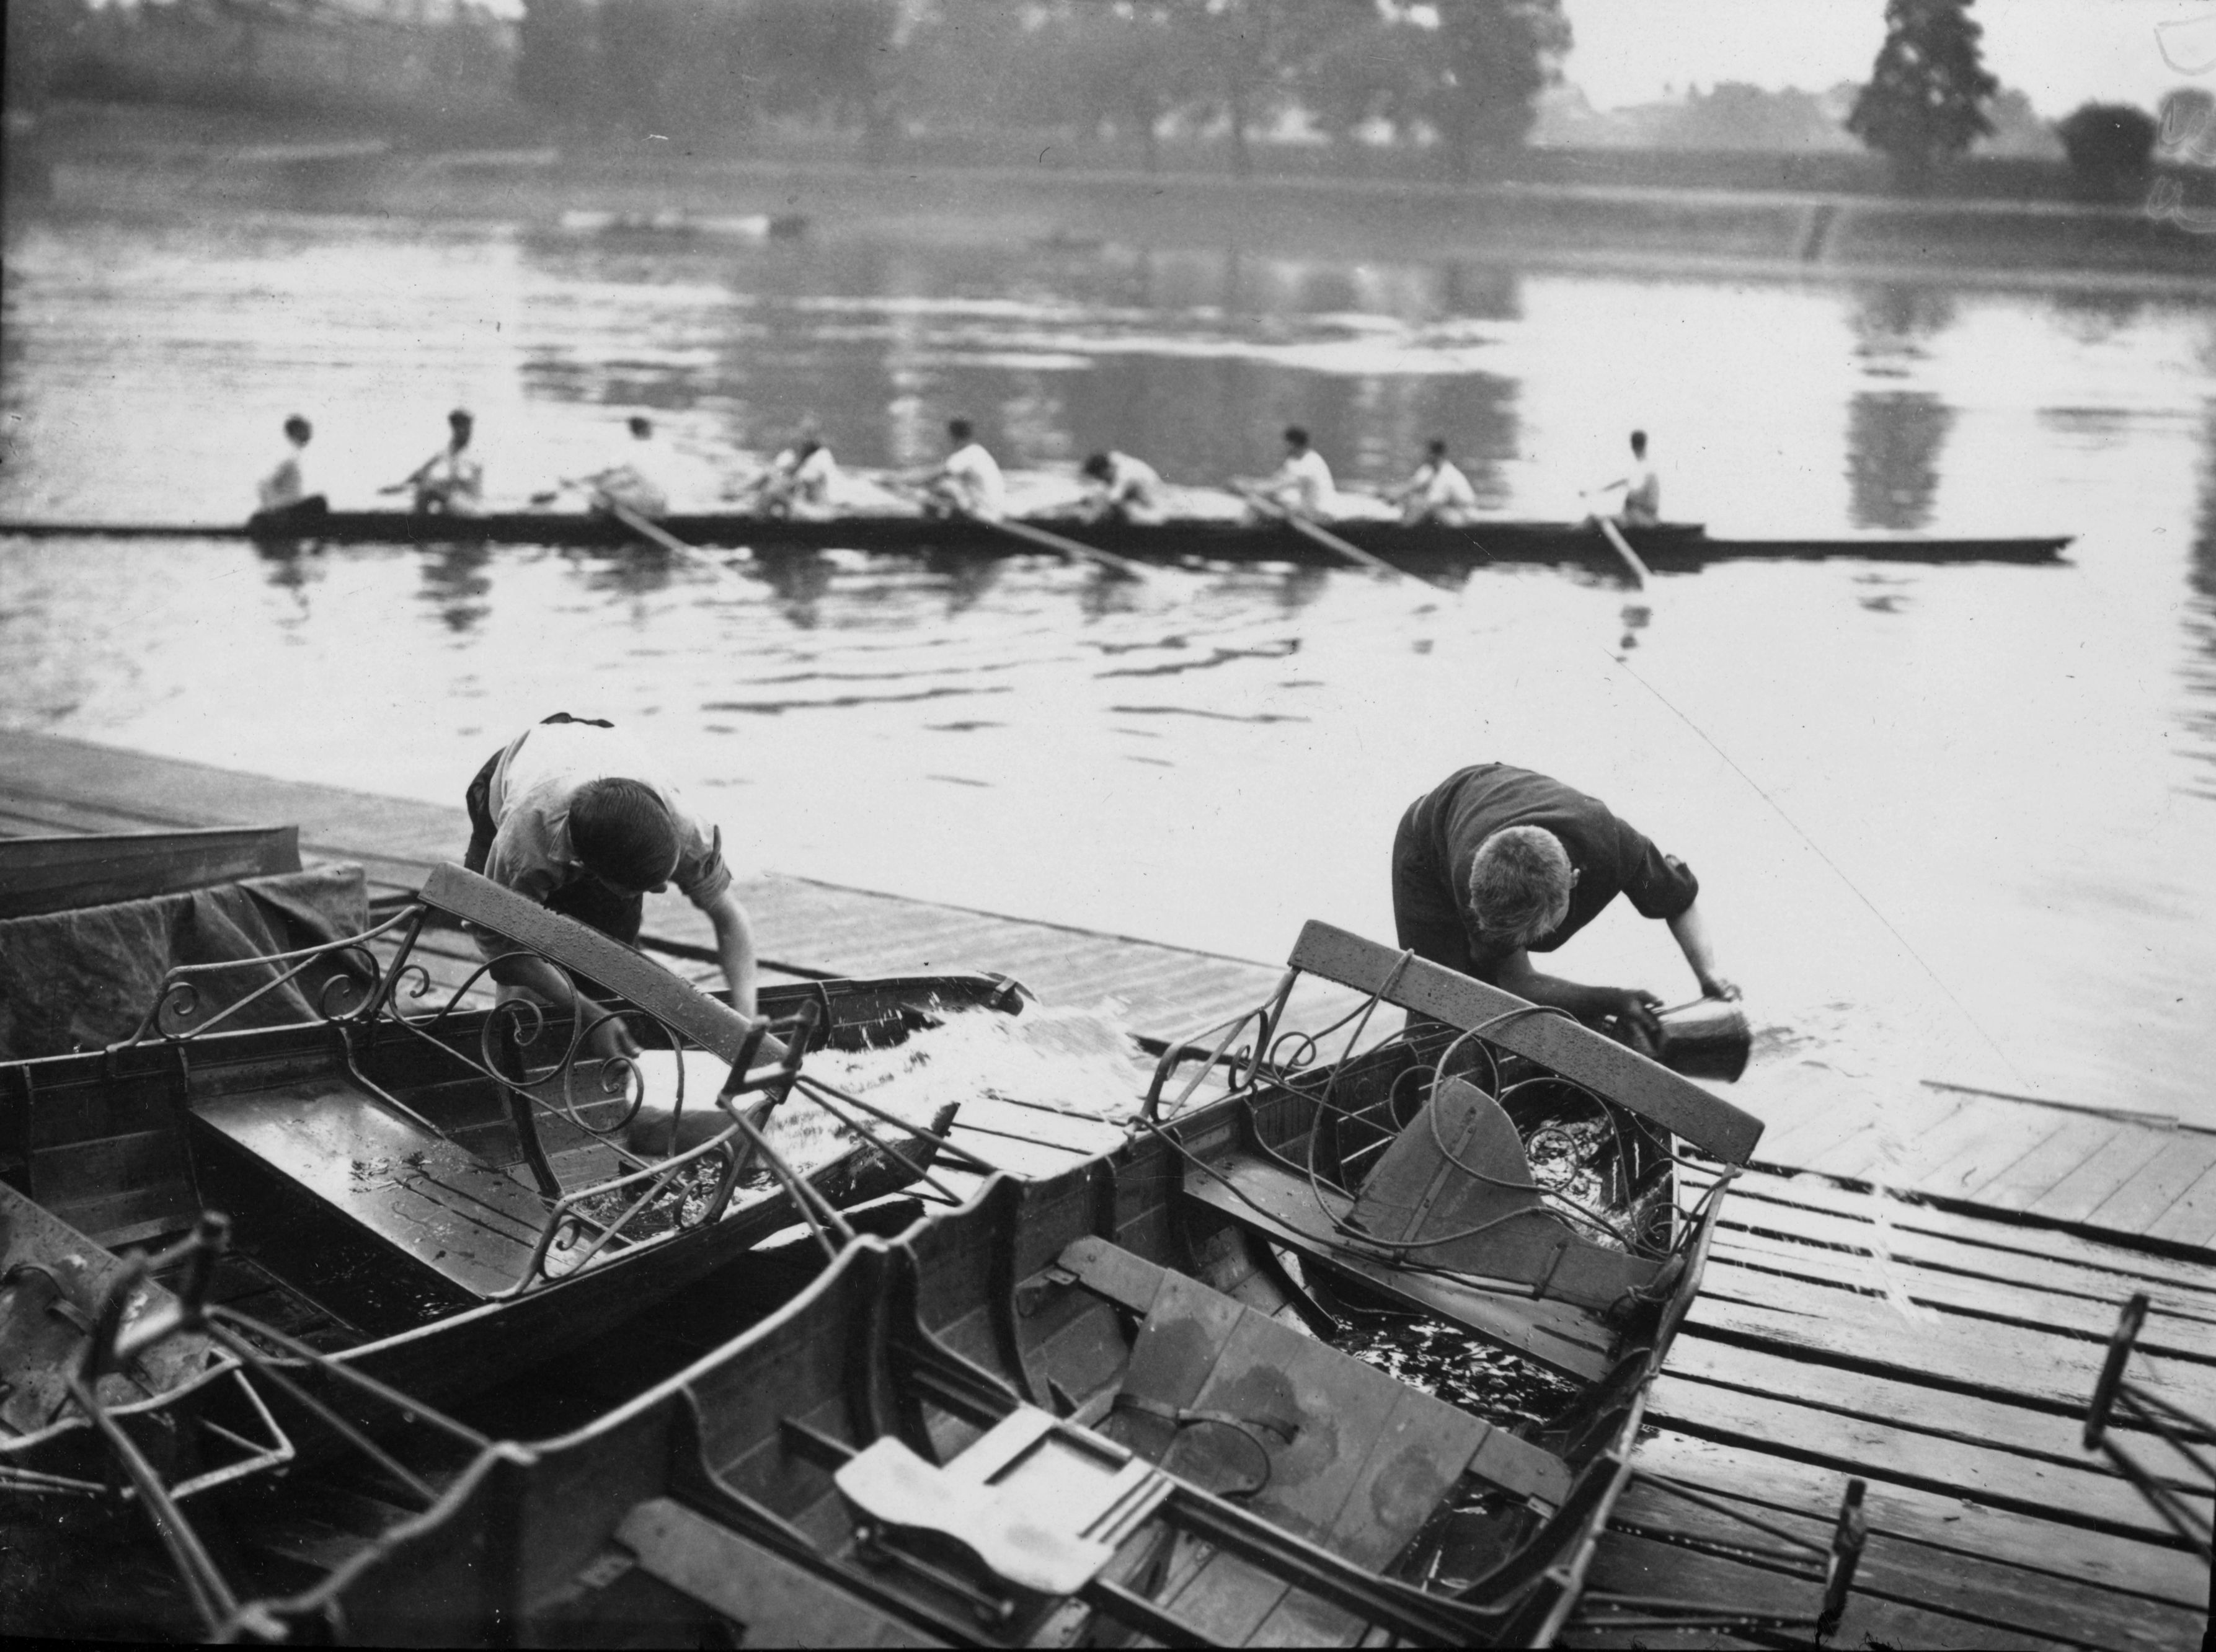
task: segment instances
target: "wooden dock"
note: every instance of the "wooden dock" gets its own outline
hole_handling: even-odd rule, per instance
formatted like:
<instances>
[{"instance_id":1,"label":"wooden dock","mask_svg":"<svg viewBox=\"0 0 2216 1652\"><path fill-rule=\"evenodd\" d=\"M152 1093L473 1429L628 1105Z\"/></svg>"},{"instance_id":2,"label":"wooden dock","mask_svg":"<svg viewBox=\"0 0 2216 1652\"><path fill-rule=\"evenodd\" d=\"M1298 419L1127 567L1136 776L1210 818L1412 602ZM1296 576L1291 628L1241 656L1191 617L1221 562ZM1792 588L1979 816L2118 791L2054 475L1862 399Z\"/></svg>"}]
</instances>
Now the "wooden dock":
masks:
<instances>
[{"instance_id":1,"label":"wooden dock","mask_svg":"<svg viewBox=\"0 0 2216 1652\"><path fill-rule=\"evenodd\" d=\"M1702 1296L1654 1394L1639 1466L1821 1541L1849 1475L1868 1479L1870 1539L1850 1607L1831 1645L2164 1649L2200 1644L2209 1606L2209 1573L2124 1479L2081 1448L2080 1422L2121 1302L2136 1291L2152 1301L2134 1379L2197 1415L2216 1418L2216 1132L1935 1086L1874 1090L1812 1066L1755 1071L1733 1096L1770 1121L1757 1165L1731 1193ZM1160 1042L1260 1001L1281 973L1272 965L777 875L742 890L772 968L798 975L980 967L1018 976L1050 1004L1122 1000L1133 1029ZM37 735L0 734L0 834L297 822L306 852L361 862L379 897L397 900L466 838L462 811L226 771ZM1592 1589L1793 1613L1813 1611L1813 1590L1758 1552L1776 1543L1648 1483L1623 1498L1591 1571ZM1104 1127L1057 1120L1023 1151L1060 1163L1113 1141ZM1763 1644L1719 1631L1585 1631L1574 1644ZM682 955L706 940L705 924L680 901L651 906L647 930ZM472 960L456 937L448 960L458 978ZM2158 1466L2169 1460L2141 1435L2133 1446Z\"/></svg>"}]
</instances>

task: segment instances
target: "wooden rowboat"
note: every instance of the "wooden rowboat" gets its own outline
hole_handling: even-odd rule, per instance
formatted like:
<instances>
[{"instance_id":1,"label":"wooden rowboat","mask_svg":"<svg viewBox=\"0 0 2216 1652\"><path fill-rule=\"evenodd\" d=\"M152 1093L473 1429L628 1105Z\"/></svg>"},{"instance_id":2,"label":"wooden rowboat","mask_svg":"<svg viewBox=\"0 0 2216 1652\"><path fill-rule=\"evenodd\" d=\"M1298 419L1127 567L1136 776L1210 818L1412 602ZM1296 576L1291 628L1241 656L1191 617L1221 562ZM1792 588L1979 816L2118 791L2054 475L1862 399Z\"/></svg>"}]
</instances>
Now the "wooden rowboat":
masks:
<instances>
[{"instance_id":1,"label":"wooden rowboat","mask_svg":"<svg viewBox=\"0 0 2216 1652\"><path fill-rule=\"evenodd\" d=\"M1616 1044L1478 984L1312 924L1270 1003L1167 1053L1123 1147L1043 1181L994 1176L969 1204L885 1239L852 1234L811 1285L767 1319L582 1429L537 1444L497 1443L443 1475L432 1505L371 1532L286 1545L226 1489L231 1553L284 1552L324 1575L239 1611L264 1634L398 1643L1123 1644L1537 1645L1627 1618L1604 1598L1594 1620L1577 1617L1591 1547L1632 1468L1646 1393L1696 1293L1728 1173L1689 1208L1677 1200L1674 1152L1695 1145L1727 1170L1752 1151L1759 1123ZM1448 1404L1331 1347L1327 1339L1384 1299L1419 1305L1487 1337L1531 1379L1504 1415ZM1320 975L1368 996L1336 1059L1291 1007L1302 977ZM1387 1004L1424 1017L1413 1031L1363 1048L1359 1035ZM1640 1599L1639 1623L1671 1613L1714 1619L1715 1606ZM1813 1581L1841 1597L1853 1572L1846 1548ZM1796 1619L1722 1610L1741 1629L1813 1624L1815 1609ZM1195 1061L1180 1098L1163 1093Z\"/></svg>"},{"instance_id":2,"label":"wooden rowboat","mask_svg":"<svg viewBox=\"0 0 2216 1652\"><path fill-rule=\"evenodd\" d=\"M467 518L375 512L335 512L310 519L272 516L237 524L0 522L0 536L238 538L404 544L454 542L613 548L633 543L636 536L614 519L576 513L518 512ZM1917 563L2055 562L2071 540L2070 536L1949 538L1877 534L1761 539L1712 538L1699 523L1625 529L1626 538L1648 568L1677 572L1727 561L1848 558ZM721 513L673 515L660 525L686 544L770 553L834 549L894 554L944 553L1006 556L1017 550L1012 536L988 524L903 515L853 516L821 523ZM1460 528L1366 520L1333 523L1333 531L1366 552L1413 572L1464 569L1495 562L1616 567L1616 554L1600 535L1582 524L1503 519ZM1152 525L1043 522L1059 535L1092 549L1148 562L1343 564L1344 559L1283 523L1185 520Z\"/></svg>"},{"instance_id":3,"label":"wooden rowboat","mask_svg":"<svg viewBox=\"0 0 2216 1652\"><path fill-rule=\"evenodd\" d=\"M763 992L764 1022L751 1022L636 953L454 867L435 870L419 902L361 937L266 959L173 967L138 1035L103 1051L0 1064L0 1485L84 1478L85 1418L65 1404L61 1379L117 1272L120 1247L186 1232L211 1208L228 1216L232 1239L212 1290L284 1336L422 1400L447 1403L575 1348L728 1262L796 1218L796 1197L836 1208L909 1186L929 1168L937 1144L896 1129L869 1139L817 1117L792 1184L769 1170L752 1145L775 1137L804 1104L783 1102L808 1050L896 1038L951 1006L989 1003L1011 989L982 975L812 983ZM465 1010L466 984L440 1009L408 1010L429 983L410 950L431 906L508 938L628 1004L624 1021L646 1050L707 1063L724 1096L693 1095L688 1106L723 1127L665 1155L630 1151L623 1127L639 1105L636 1069L594 1058L575 1026L521 1002ZM200 1394L223 1361L194 1358L114 1374L118 1399L151 1415ZM239 1005L283 980L301 982L322 1023L230 1031ZM764 1060L766 1031L785 1041L782 1059ZM160 1306L162 1280L132 1313ZM372 941L398 949L381 962Z\"/></svg>"}]
</instances>

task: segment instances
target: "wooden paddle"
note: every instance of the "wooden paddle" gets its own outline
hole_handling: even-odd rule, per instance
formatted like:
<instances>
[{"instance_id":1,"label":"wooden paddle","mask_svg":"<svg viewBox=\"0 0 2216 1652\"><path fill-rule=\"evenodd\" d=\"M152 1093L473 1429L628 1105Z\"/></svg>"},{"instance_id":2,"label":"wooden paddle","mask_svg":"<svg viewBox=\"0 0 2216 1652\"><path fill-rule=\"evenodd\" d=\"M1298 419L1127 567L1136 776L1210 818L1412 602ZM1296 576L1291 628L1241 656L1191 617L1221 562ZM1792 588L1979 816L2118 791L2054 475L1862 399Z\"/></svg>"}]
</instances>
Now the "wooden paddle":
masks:
<instances>
[{"instance_id":1,"label":"wooden paddle","mask_svg":"<svg viewBox=\"0 0 2216 1652\"><path fill-rule=\"evenodd\" d=\"M994 519L964 514L959 519L991 528L1070 559L1089 562L1124 579L1143 581L1148 576L1148 569L1130 559L1094 548L1022 521L1005 518ZM920 499L926 496L926 490L914 484L895 478L881 478L881 484Z\"/></svg>"},{"instance_id":2,"label":"wooden paddle","mask_svg":"<svg viewBox=\"0 0 2216 1652\"><path fill-rule=\"evenodd\" d=\"M595 507L643 538L671 554L699 557L723 571L729 571L724 565L699 547L686 543L643 515L616 500L604 495L595 501ZM556 488L532 494L529 502L535 506L551 502L563 490L582 490L591 484L564 477Z\"/></svg>"},{"instance_id":3,"label":"wooden paddle","mask_svg":"<svg viewBox=\"0 0 2216 1652\"><path fill-rule=\"evenodd\" d=\"M1625 563L1635 586L1643 590L1647 587L1652 574L1630 545L1614 520L1607 515L1597 513L1594 519L1606 540Z\"/></svg>"},{"instance_id":4,"label":"wooden paddle","mask_svg":"<svg viewBox=\"0 0 2216 1652\"><path fill-rule=\"evenodd\" d=\"M1259 511L1290 525L1308 538L1357 565L1394 579L1411 577L1402 569L1339 537L1246 484L1234 483L1234 489Z\"/></svg>"}]
</instances>

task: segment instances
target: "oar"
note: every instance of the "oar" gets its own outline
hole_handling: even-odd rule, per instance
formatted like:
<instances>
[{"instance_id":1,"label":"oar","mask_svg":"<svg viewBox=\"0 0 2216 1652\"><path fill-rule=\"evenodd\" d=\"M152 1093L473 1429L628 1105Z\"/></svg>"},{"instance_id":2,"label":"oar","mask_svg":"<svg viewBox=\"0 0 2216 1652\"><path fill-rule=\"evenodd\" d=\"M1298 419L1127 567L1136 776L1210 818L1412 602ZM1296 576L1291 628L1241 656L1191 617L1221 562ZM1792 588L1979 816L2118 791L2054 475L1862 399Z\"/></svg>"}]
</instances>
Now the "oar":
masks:
<instances>
[{"instance_id":1,"label":"oar","mask_svg":"<svg viewBox=\"0 0 2216 1652\"><path fill-rule=\"evenodd\" d=\"M640 537L675 556L699 557L723 571L724 565L699 548L688 544L619 501L603 495L596 501L599 508ZM584 488L588 484L564 477L555 489L532 494L530 502L535 506L550 502L563 490Z\"/></svg>"},{"instance_id":2,"label":"oar","mask_svg":"<svg viewBox=\"0 0 2216 1652\"><path fill-rule=\"evenodd\" d=\"M1288 525L1309 539L1351 562L1393 579L1409 577L1405 571L1337 536L1253 488L1242 484L1234 484L1235 490L1259 511Z\"/></svg>"},{"instance_id":3,"label":"oar","mask_svg":"<svg viewBox=\"0 0 2216 1652\"><path fill-rule=\"evenodd\" d=\"M1642 590L1646 588L1651 577L1650 571L1630 545L1613 519L1604 513L1596 513L1594 519L1610 544L1624 562L1635 585Z\"/></svg>"},{"instance_id":4,"label":"oar","mask_svg":"<svg viewBox=\"0 0 2216 1652\"><path fill-rule=\"evenodd\" d=\"M1130 580L1145 580L1148 571L1133 560L1094 548L1014 519L988 519L965 514L961 519L985 525L1071 559L1089 562ZM880 478L883 484L921 498L925 491L911 483L895 478Z\"/></svg>"}]
</instances>

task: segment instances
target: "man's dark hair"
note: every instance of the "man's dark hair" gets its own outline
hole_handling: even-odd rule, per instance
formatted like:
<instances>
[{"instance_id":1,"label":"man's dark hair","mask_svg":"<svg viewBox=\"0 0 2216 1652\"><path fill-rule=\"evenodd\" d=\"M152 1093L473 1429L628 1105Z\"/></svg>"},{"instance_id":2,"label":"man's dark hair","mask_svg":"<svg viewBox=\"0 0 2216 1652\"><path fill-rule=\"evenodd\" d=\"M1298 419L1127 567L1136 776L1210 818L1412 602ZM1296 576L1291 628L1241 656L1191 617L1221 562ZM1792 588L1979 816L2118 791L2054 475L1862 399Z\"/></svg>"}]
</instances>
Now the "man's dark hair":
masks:
<instances>
[{"instance_id":1,"label":"man's dark hair","mask_svg":"<svg viewBox=\"0 0 2216 1652\"><path fill-rule=\"evenodd\" d=\"M1309 433L1306 428L1299 426L1287 427L1283 433L1284 442L1295 446L1304 448L1309 445L1310 439Z\"/></svg>"},{"instance_id":2,"label":"man's dark hair","mask_svg":"<svg viewBox=\"0 0 2216 1652\"><path fill-rule=\"evenodd\" d=\"M1087 457L1082 466L1083 474L1105 482L1110 478L1111 472L1111 460L1105 451L1095 451Z\"/></svg>"},{"instance_id":3,"label":"man's dark hair","mask_svg":"<svg viewBox=\"0 0 2216 1652\"><path fill-rule=\"evenodd\" d=\"M600 778L584 783L573 796L569 813L569 834L574 849L588 872L625 890L652 890L666 883L674 870L679 853L678 832L667 808L651 787L628 778Z\"/></svg>"},{"instance_id":4,"label":"man's dark hair","mask_svg":"<svg viewBox=\"0 0 2216 1652\"><path fill-rule=\"evenodd\" d=\"M1643 456L1647 442L1647 435L1644 430L1634 430L1630 435L1630 445L1634 456Z\"/></svg>"},{"instance_id":5,"label":"man's dark hair","mask_svg":"<svg viewBox=\"0 0 2216 1652\"><path fill-rule=\"evenodd\" d=\"M305 443L312 436L312 428L309 421L300 415L296 415L286 418L283 428L287 437L298 442Z\"/></svg>"},{"instance_id":6,"label":"man's dark hair","mask_svg":"<svg viewBox=\"0 0 2216 1652\"><path fill-rule=\"evenodd\" d=\"M633 415L628 419L628 427L631 433L635 437L643 439L650 437L653 430L651 421L645 416Z\"/></svg>"},{"instance_id":7,"label":"man's dark hair","mask_svg":"<svg viewBox=\"0 0 2216 1652\"><path fill-rule=\"evenodd\" d=\"M947 428L950 438L958 443L966 443L973 439L973 427L969 419L957 417L949 421Z\"/></svg>"},{"instance_id":8,"label":"man's dark hair","mask_svg":"<svg viewBox=\"0 0 2216 1652\"><path fill-rule=\"evenodd\" d=\"M451 426L458 427L468 427L473 424L473 416L467 409L456 408L448 415L448 421Z\"/></svg>"},{"instance_id":9,"label":"man's dark hair","mask_svg":"<svg viewBox=\"0 0 2216 1652\"><path fill-rule=\"evenodd\" d=\"M1434 437L1427 444L1427 456L1436 460L1444 458L1448 452L1448 445L1444 439Z\"/></svg>"}]
</instances>

